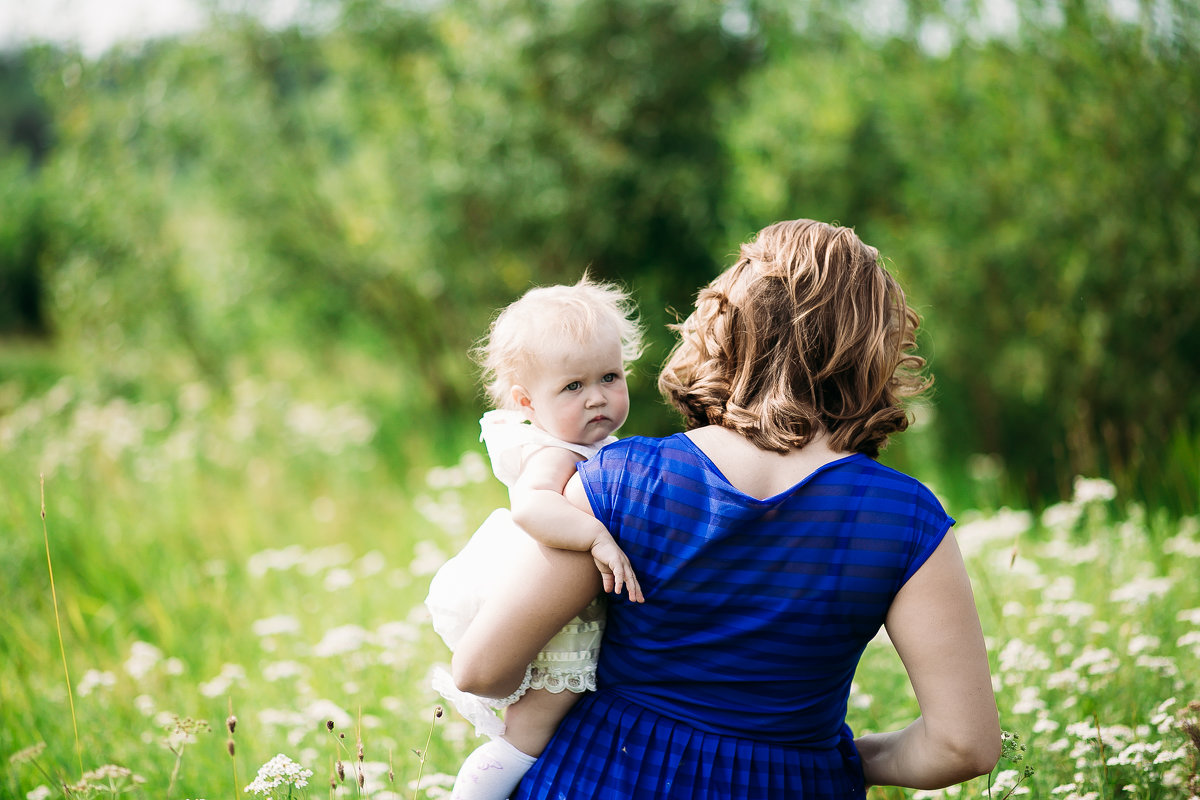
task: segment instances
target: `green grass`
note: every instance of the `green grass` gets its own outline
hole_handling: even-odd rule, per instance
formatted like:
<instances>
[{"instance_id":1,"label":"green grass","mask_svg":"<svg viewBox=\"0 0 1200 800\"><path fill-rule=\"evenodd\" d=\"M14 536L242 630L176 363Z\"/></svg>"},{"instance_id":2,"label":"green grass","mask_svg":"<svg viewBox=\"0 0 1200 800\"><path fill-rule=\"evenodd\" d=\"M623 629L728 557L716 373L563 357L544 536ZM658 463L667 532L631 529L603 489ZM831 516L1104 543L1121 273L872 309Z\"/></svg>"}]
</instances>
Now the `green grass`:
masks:
<instances>
[{"instance_id":1,"label":"green grass","mask_svg":"<svg viewBox=\"0 0 1200 800\"><path fill-rule=\"evenodd\" d=\"M506 496L484 467L472 424L409 419L382 400L395 388L331 379L309 383L241 378L224 398L197 384L141 386L136 396L98 389L93 383L38 371L0 383L0 603L0 796L60 796L86 772L117 764L133 775L94 780L75 796L109 796L126 787L134 797L240 798L260 766L280 752L311 771L308 796L435 797L476 741L465 723L448 713L436 722L427 673L448 654L427 623L421 603L431 573ZM955 511L993 659L1002 723L1027 748L1020 764L1002 763L991 796L1001 798L1027 765L1035 770L1014 792L1054 798L1184 798L1200 753L1183 734L1188 701L1200 700L1200 526L1195 518L1175 519L1143 511L1129 498L1094 497L1104 486L1084 483L1073 500L1042 513ZM870 645L857 678L849 721L858 732L897 727L917 713L902 668L885 640ZM47 538L79 736L77 748L49 581ZM984 797L986 779L956 789L917 796ZM359 740L363 746L364 791L354 781ZM914 792L874 788L873 799L908 797ZM329 787L340 758L348 778ZM45 474L45 540L39 480Z\"/></svg>"}]
</instances>

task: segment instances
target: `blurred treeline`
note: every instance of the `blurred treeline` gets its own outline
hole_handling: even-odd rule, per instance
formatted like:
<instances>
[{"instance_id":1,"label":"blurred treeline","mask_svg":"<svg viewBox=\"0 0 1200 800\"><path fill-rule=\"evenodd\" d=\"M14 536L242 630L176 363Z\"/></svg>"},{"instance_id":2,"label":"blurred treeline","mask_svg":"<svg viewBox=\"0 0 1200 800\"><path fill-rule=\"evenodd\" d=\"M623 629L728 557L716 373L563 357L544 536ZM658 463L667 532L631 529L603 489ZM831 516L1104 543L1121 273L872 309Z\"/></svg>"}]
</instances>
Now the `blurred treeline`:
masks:
<instances>
[{"instance_id":1,"label":"blurred treeline","mask_svg":"<svg viewBox=\"0 0 1200 800\"><path fill-rule=\"evenodd\" d=\"M930 429L942 467L999 469L1013 501L1045 502L1066 495L1074 474L1110 476L1127 496L1194 512L1200 478L1200 15L1194 2L932 2L832 4L778 0L482 0L405 4L366 0L325 0L311 7L318 22L271 29L247 16L218 16L203 34L118 48L93 61L67 48L36 45L0 56L0 332L8 343L44 340L67 366L128 393L152 376L227 384L239 373L276 369L280 352L301 360L293 372L319 382L350 357L406 378L393 400L416 436L433 416L471 421L482 403L467 351L496 309L533 284L575 280L584 268L631 286L653 334L626 433L666 433L678 425L653 392L653 375L671 340L665 327L754 231L775 220L805 216L848 224L882 251L926 319L921 343L937 379Z\"/></svg>"}]
</instances>

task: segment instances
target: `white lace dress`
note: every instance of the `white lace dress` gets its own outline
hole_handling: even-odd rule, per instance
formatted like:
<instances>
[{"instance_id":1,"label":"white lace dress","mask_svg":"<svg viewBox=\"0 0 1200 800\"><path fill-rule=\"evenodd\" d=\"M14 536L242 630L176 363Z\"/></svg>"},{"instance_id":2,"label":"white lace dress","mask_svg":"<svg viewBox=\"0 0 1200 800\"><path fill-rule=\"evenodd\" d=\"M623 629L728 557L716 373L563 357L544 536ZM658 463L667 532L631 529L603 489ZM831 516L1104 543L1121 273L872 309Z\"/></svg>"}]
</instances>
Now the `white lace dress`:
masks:
<instances>
[{"instance_id":1,"label":"white lace dress","mask_svg":"<svg viewBox=\"0 0 1200 800\"><path fill-rule=\"evenodd\" d=\"M605 621L605 600L600 596L558 632L528 666L522 684L513 694L501 699L486 698L459 691L447 671L438 667L434 673L432 686L475 726L477 735L500 736L504 731L504 722L495 712L515 702L530 688L579 693L595 689L596 663ZM528 535L512 522L508 508L495 510L476 531L463 549L436 572L425 600L434 628L452 652L473 618L507 571L515 540ZM488 411L481 420L481 440L485 443L496 477L510 488L516 480L526 459L532 452L547 446L560 447L579 454L582 461L592 457L604 446L616 440L613 436L591 447L563 441L526 422L519 413L503 410Z\"/></svg>"}]
</instances>

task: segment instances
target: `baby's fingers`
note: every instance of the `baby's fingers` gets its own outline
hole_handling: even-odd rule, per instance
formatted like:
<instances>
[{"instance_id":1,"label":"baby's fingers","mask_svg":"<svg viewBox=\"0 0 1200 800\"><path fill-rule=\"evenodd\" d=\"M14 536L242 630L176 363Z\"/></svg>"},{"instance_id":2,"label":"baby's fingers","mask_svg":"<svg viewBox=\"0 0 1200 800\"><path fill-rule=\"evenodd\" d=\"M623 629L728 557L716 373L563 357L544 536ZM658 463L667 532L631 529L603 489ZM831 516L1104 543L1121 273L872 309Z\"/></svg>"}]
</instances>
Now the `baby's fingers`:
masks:
<instances>
[{"instance_id":1,"label":"baby's fingers","mask_svg":"<svg viewBox=\"0 0 1200 800\"><path fill-rule=\"evenodd\" d=\"M613 587L609 588L605 588L615 594L619 595L626 584L625 567L619 562L609 566L612 568Z\"/></svg>"},{"instance_id":2,"label":"baby's fingers","mask_svg":"<svg viewBox=\"0 0 1200 800\"><path fill-rule=\"evenodd\" d=\"M635 575L631 571L626 581L626 590L631 601L638 603L644 603L644 597L638 581Z\"/></svg>"}]
</instances>

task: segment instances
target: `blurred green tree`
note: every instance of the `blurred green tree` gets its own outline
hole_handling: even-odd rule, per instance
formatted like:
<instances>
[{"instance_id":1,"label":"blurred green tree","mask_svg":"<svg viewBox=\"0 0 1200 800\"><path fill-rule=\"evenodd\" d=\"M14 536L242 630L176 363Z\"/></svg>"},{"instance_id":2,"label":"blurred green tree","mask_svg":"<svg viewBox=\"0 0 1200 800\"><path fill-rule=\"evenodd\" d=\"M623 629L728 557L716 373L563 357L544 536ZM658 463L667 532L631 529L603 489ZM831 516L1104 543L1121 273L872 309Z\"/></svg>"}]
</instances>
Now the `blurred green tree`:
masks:
<instances>
[{"instance_id":1,"label":"blurred green tree","mask_svg":"<svg viewBox=\"0 0 1200 800\"><path fill-rule=\"evenodd\" d=\"M39 261L44 236L42 212L35 171L52 147L52 111L35 86L35 53L31 52L0 53L0 212L0 333L46 334L47 326L44 291Z\"/></svg>"}]
</instances>

